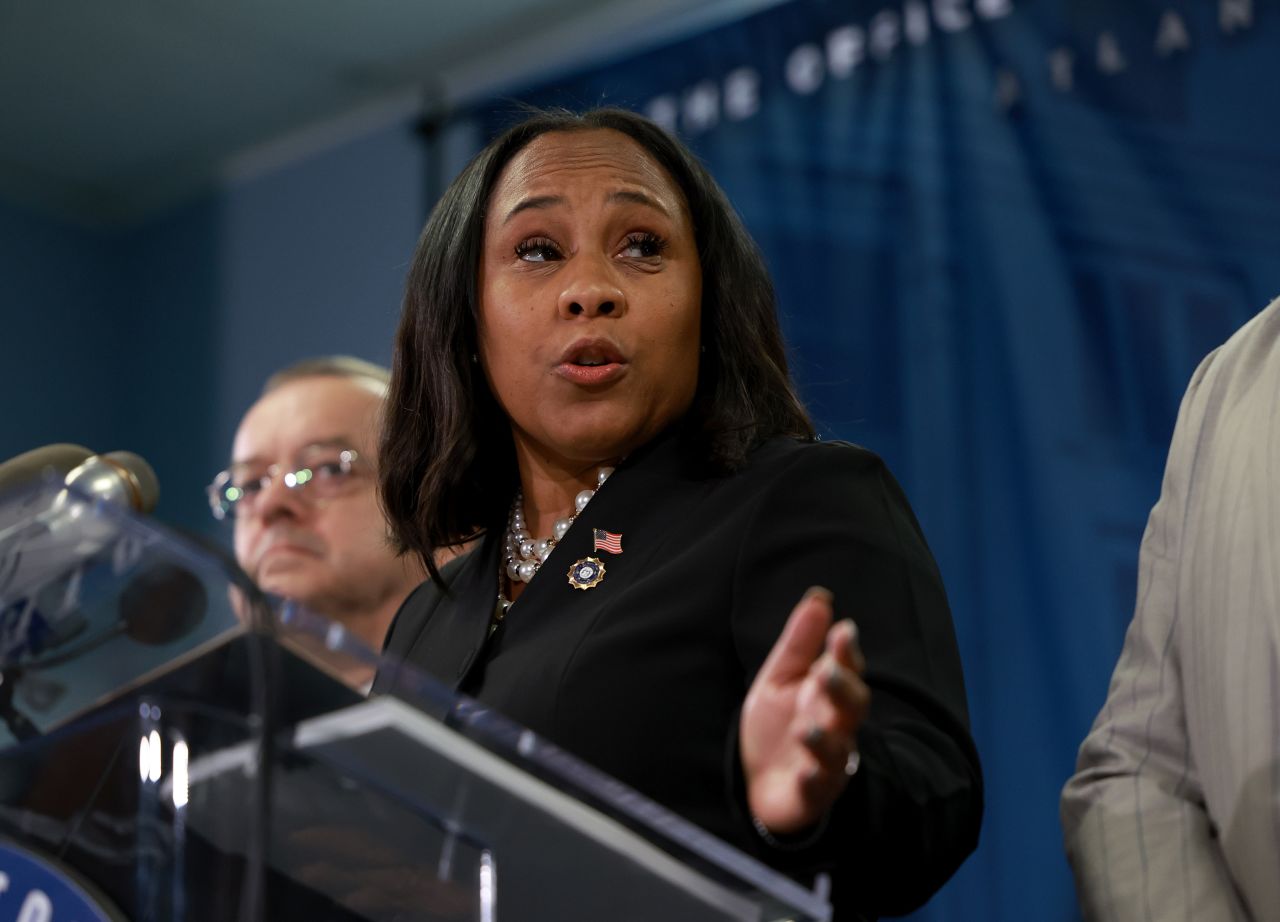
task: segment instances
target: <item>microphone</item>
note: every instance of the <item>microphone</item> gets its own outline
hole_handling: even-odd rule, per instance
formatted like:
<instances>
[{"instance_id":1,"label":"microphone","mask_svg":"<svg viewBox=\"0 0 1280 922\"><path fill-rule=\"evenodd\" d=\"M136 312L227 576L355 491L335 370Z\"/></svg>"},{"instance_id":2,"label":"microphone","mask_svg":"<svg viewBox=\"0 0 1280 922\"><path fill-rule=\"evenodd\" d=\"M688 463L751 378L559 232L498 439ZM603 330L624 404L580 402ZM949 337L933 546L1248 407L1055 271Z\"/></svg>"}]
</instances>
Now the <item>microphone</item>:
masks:
<instances>
[{"instance_id":1,"label":"microphone","mask_svg":"<svg viewBox=\"0 0 1280 922\"><path fill-rule=\"evenodd\" d=\"M89 456L67 473L63 483L95 499L103 499L145 514L152 512L158 503L159 493L158 478L150 465L138 455L128 451L116 451L105 454Z\"/></svg>"},{"instance_id":2,"label":"microphone","mask_svg":"<svg viewBox=\"0 0 1280 922\"><path fill-rule=\"evenodd\" d=\"M58 443L37 448L0 463L0 537L4 536L12 525L28 520L46 501L44 493L31 490L31 485L53 481L55 475L63 477L94 454L91 450L82 446L66 443Z\"/></svg>"},{"instance_id":3,"label":"microphone","mask_svg":"<svg viewBox=\"0 0 1280 922\"><path fill-rule=\"evenodd\" d=\"M94 454L89 448L69 443L56 443L31 450L0 463L0 493L46 476L49 471L65 475Z\"/></svg>"},{"instance_id":4,"label":"microphone","mask_svg":"<svg viewBox=\"0 0 1280 922\"><path fill-rule=\"evenodd\" d=\"M37 737L42 731L28 716L18 709L17 689L24 687L25 706L41 713L54 706L70 689L66 684L39 676L40 671L76 660L121 635L145 646L162 646L178 640L193 632L204 619L208 605L207 591L200 579L188 569L172 562L155 561L133 576L118 597L116 621L104 630L73 645L79 631L60 639L47 638L43 649L26 649L21 656L0 659L0 720L16 741L25 741Z\"/></svg>"},{"instance_id":5,"label":"microphone","mask_svg":"<svg viewBox=\"0 0 1280 922\"><path fill-rule=\"evenodd\" d=\"M207 607L207 593L201 580L187 568L169 562L156 562L132 578L119 598L119 614L123 632L135 642L150 646L166 645L191 633L204 618Z\"/></svg>"},{"instance_id":6,"label":"microphone","mask_svg":"<svg viewBox=\"0 0 1280 922\"><path fill-rule=\"evenodd\" d=\"M44 509L37 512L30 500L17 502L22 519L8 527L0 527L0 616L0 658L16 644L15 625L2 623L17 618L26 623L29 608L45 585L107 546L121 533L117 522L108 516L93 516L84 499L107 502L144 514L154 509L159 497L159 481L150 465L135 453L120 451L83 457L81 447L61 445L39 448L6 462L0 470L15 483L71 463L63 481L64 487L49 503L46 492L36 495ZM50 628L55 627L46 618L58 619L52 611L36 615Z\"/></svg>"},{"instance_id":7,"label":"microphone","mask_svg":"<svg viewBox=\"0 0 1280 922\"><path fill-rule=\"evenodd\" d=\"M183 638L195 630L204 619L208 606L208 597L203 582L188 569L173 562L156 560L147 564L126 583L117 600L117 618L106 630L74 644L86 625L81 624L80 629L63 636L46 636L38 647L28 648L18 662L24 671L36 671L72 661L121 634L144 646L163 646Z\"/></svg>"},{"instance_id":8,"label":"microphone","mask_svg":"<svg viewBox=\"0 0 1280 922\"><path fill-rule=\"evenodd\" d=\"M64 475L63 483L92 499L103 499L145 514L153 511L159 499L159 483L154 471L146 461L132 452L118 451L97 455L85 447L69 443L57 443L28 451L0 464L0 497L27 484L50 480L55 473ZM34 494L0 506L0 541L9 536L11 522L19 524L32 518L33 504L40 503L40 494ZM59 514L73 499L64 492L53 501L51 509L35 517L45 521L55 510Z\"/></svg>"},{"instance_id":9,"label":"microphone","mask_svg":"<svg viewBox=\"0 0 1280 922\"><path fill-rule=\"evenodd\" d=\"M187 569L168 563L153 562L131 578L119 596L117 621L94 636L82 637L88 625L76 602L84 563L110 546L121 534L120 522L113 516L94 514L94 506L103 502L146 514L155 508L159 495L158 479L149 464L136 454L120 451L96 455L78 445L52 445L25 453L0 465L0 491L42 478L49 480L49 472L64 473L63 487L50 502L47 490L24 495L7 506L10 517L16 512L19 520L8 528L0 521L0 720L16 740L28 740L41 732L18 708L14 692L27 672L38 674L27 681L35 698L50 706L65 692L57 683L39 679L39 671L73 660L121 634L143 645L165 645L193 631L204 618L208 600L202 581ZM47 600L51 592L64 598Z\"/></svg>"}]
</instances>

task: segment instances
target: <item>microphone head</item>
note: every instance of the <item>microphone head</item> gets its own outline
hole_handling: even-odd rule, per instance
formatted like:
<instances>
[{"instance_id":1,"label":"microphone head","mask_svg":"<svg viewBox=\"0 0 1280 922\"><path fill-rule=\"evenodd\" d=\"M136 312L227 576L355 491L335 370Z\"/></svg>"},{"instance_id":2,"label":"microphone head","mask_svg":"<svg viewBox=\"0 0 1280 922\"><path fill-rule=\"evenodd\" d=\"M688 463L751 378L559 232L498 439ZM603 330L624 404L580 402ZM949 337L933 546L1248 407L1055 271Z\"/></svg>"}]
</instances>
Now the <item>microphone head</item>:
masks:
<instances>
[{"instance_id":1,"label":"microphone head","mask_svg":"<svg viewBox=\"0 0 1280 922\"><path fill-rule=\"evenodd\" d=\"M131 578L119 597L119 614L126 634L135 641L147 645L164 645L184 637L196 628L204 618L207 607L207 595L203 583L190 571L174 563L156 562Z\"/></svg>"},{"instance_id":2,"label":"microphone head","mask_svg":"<svg viewBox=\"0 0 1280 922\"><path fill-rule=\"evenodd\" d=\"M57 443L30 450L0 464L0 492L27 482L37 480L49 470L63 476L94 454L91 450L82 446L69 443Z\"/></svg>"},{"instance_id":3,"label":"microphone head","mask_svg":"<svg viewBox=\"0 0 1280 922\"><path fill-rule=\"evenodd\" d=\"M103 456L123 469L132 482L132 487L136 491L137 503L134 507L137 511L147 514L151 513L158 503L160 489L157 475L149 463L137 454L126 451L112 451Z\"/></svg>"},{"instance_id":4,"label":"microphone head","mask_svg":"<svg viewBox=\"0 0 1280 922\"><path fill-rule=\"evenodd\" d=\"M158 479L150 465L138 455L124 450L90 457L67 474L65 483L89 495L123 505L142 513L149 513L156 507L159 495Z\"/></svg>"}]
</instances>

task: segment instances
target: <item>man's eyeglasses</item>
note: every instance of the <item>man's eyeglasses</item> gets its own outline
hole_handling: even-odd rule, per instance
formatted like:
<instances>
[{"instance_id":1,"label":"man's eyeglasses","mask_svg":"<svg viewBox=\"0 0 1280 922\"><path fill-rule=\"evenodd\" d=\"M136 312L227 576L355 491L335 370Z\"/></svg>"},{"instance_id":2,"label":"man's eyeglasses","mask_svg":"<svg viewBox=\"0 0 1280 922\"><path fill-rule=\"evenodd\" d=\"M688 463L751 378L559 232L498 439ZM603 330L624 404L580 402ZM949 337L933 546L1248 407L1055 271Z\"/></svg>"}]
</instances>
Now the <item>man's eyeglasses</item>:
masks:
<instances>
[{"instance_id":1,"label":"man's eyeglasses","mask_svg":"<svg viewBox=\"0 0 1280 922\"><path fill-rule=\"evenodd\" d=\"M283 470L280 465L263 466L250 463L234 464L218 474L206 488L212 515L219 520L252 513L261 497L278 476L285 486L314 502L328 500L348 490L362 463L356 450L320 445L304 448L295 460L293 470Z\"/></svg>"}]
</instances>

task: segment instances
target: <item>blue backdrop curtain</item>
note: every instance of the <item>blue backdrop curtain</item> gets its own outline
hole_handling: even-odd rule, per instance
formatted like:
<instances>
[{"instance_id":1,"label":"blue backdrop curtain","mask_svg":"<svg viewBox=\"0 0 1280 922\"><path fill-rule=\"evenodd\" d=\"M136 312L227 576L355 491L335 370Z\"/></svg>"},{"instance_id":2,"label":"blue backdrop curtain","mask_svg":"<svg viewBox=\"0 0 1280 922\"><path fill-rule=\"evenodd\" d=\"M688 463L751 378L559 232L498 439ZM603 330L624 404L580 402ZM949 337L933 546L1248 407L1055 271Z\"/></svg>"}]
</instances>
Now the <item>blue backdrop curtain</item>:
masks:
<instances>
[{"instance_id":1,"label":"blue backdrop curtain","mask_svg":"<svg viewBox=\"0 0 1280 922\"><path fill-rule=\"evenodd\" d=\"M905 485L946 578L964 659L974 731L984 761L989 800L979 851L917 919L1066 920L1078 915L1057 818L1057 796L1103 697L1134 604L1137 552L1183 388L1199 359L1280 291L1280 128L1270 87L1280 46L1280 3L1220 0L1174 3L1031 0L937 0L893 3L808 0L780 5L711 31L514 94L537 105L625 105L663 120L704 158L760 243L776 281L796 379L825 437L858 441L882 454ZM517 117L501 102L455 114L487 137Z\"/></svg>"}]
</instances>

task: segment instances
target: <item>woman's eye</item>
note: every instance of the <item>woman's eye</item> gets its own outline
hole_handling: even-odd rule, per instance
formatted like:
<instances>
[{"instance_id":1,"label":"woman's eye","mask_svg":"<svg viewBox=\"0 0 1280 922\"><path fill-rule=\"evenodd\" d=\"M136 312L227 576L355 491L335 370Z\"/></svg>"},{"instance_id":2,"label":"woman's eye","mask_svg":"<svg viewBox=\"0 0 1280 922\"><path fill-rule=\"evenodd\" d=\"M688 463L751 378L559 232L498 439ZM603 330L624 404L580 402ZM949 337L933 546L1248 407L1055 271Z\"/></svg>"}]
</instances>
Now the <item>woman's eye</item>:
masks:
<instances>
[{"instance_id":1,"label":"woman's eye","mask_svg":"<svg viewBox=\"0 0 1280 922\"><path fill-rule=\"evenodd\" d=\"M560 253L553 242L545 238L534 238L529 240L523 241L516 246L515 252L518 259L531 262L549 262L560 258Z\"/></svg>"},{"instance_id":2,"label":"woman's eye","mask_svg":"<svg viewBox=\"0 0 1280 922\"><path fill-rule=\"evenodd\" d=\"M666 247L666 242L656 235L649 233L637 233L627 237L621 255L631 258L650 259L660 256Z\"/></svg>"}]
</instances>

